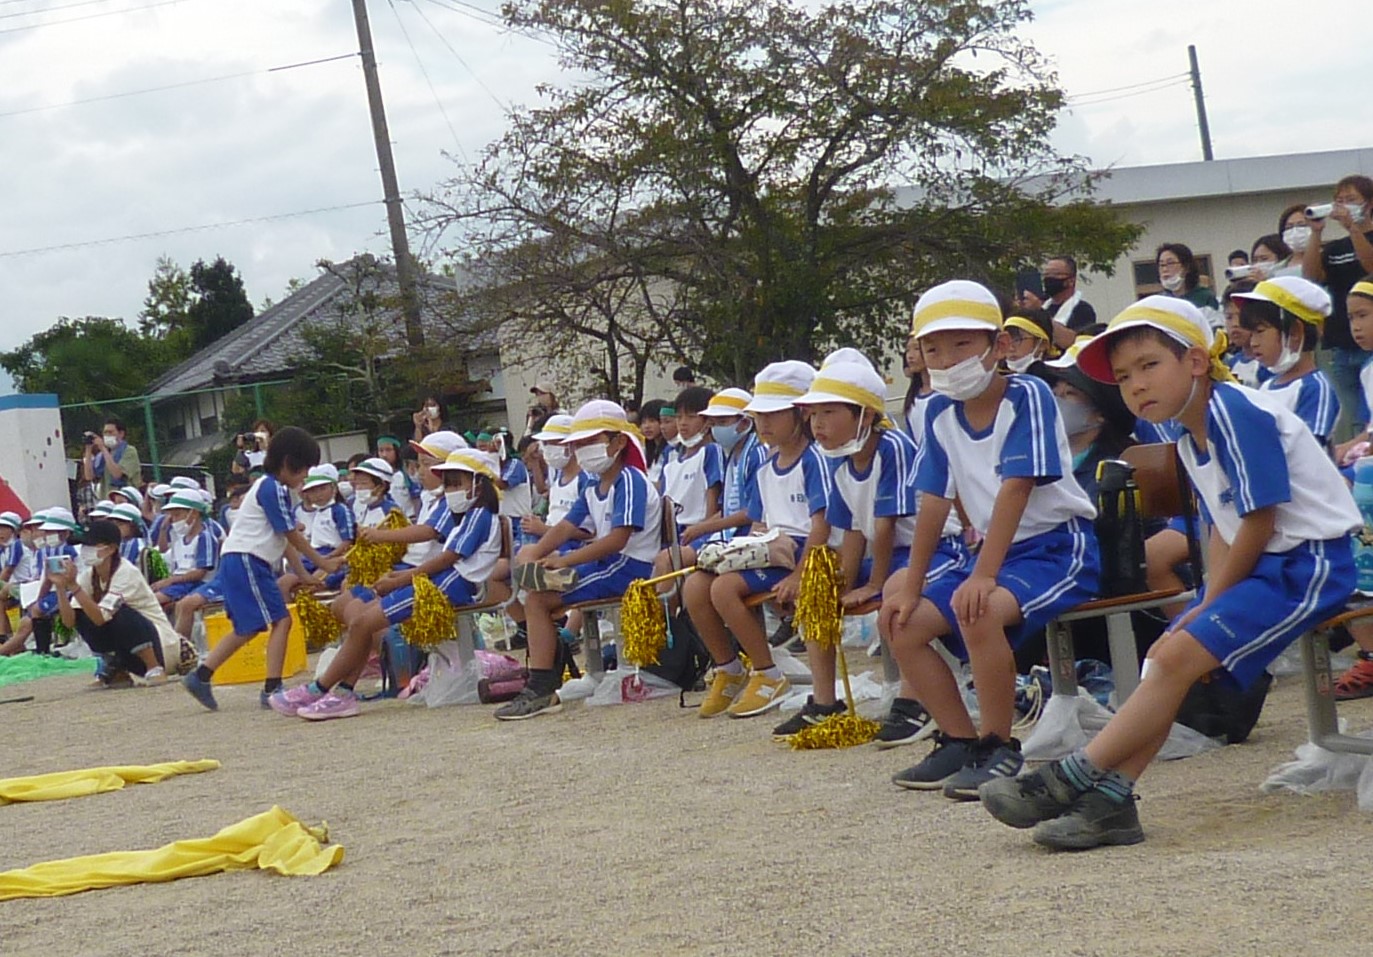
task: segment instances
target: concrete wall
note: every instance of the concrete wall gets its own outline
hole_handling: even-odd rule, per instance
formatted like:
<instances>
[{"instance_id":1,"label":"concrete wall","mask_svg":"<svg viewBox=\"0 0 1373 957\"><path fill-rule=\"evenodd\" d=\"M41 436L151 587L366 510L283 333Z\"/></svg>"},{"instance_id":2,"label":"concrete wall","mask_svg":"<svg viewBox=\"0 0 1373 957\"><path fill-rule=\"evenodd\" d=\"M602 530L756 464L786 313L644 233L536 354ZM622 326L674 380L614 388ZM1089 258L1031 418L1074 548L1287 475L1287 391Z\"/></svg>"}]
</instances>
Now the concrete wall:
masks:
<instances>
[{"instance_id":1,"label":"concrete wall","mask_svg":"<svg viewBox=\"0 0 1373 957\"><path fill-rule=\"evenodd\" d=\"M64 441L57 396L52 394L26 394L0 397L0 474L31 511L54 506L70 506L70 499Z\"/></svg>"}]
</instances>

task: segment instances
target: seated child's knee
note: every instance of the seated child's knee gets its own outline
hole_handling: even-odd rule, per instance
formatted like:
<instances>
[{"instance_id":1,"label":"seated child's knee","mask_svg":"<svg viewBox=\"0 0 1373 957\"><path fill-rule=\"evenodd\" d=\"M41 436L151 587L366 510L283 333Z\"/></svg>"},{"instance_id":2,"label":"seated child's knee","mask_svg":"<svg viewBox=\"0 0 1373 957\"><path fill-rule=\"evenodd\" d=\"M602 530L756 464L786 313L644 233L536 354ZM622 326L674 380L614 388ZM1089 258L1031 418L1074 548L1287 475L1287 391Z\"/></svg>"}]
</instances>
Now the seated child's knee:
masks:
<instances>
[{"instance_id":1,"label":"seated child's knee","mask_svg":"<svg viewBox=\"0 0 1373 957\"><path fill-rule=\"evenodd\" d=\"M740 602L744 596L743 580L736 574L732 573L715 577L710 586L710 596L713 603L719 604Z\"/></svg>"}]
</instances>

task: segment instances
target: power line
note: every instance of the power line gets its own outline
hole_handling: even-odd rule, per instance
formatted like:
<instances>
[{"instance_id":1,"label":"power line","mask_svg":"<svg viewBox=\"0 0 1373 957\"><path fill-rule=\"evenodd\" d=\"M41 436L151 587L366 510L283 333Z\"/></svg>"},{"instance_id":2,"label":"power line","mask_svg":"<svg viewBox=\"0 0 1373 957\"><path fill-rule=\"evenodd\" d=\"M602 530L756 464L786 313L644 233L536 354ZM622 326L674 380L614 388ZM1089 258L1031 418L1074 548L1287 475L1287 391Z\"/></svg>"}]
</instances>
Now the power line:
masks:
<instances>
[{"instance_id":1,"label":"power line","mask_svg":"<svg viewBox=\"0 0 1373 957\"><path fill-rule=\"evenodd\" d=\"M504 113L510 111L510 106L499 98L485 83L466 61L457 50L420 9L417 5L415 9L441 42L467 71L486 94Z\"/></svg>"},{"instance_id":2,"label":"power line","mask_svg":"<svg viewBox=\"0 0 1373 957\"><path fill-rule=\"evenodd\" d=\"M1065 104L1070 108L1077 108L1096 105L1143 95L1150 94L1173 88L1189 85L1189 80L1184 78L1150 88L1083 101L1076 101Z\"/></svg>"},{"instance_id":3,"label":"power line","mask_svg":"<svg viewBox=\"0 0 1373 957\"><path fill-rule=\"evenodd\" d=\"M122 9L89 14L41 23L0 29L0 34L5 34L26 31L45 27L71 23L141 11L185 2L185 0L157 0L159 1Z\"/></svg>"},{"instance_id":4,"label":"power line","mask_svg":"<svg viewBox=\"0 0 1373 957\"><path fill-rule=\"evenodd\" d=\"M288 64L262 69L191 80L154 87L103 95L77 100L39 106L4 112L0 112L0 118L28 114L61 108L165 91L300 68L355 58L358 53L349 53L335 56Z\"/></svg>"},{"instance_id":5,"label":"power line","mask_svg":"<svg viewBox=\"0 0 1373 957\"><path fill-rule=\"evenodd\" d=\"M1129 90L1188 77L1190 73L1184 72L1124 86L1069 95L1067 100L1074 100L1087 98Z\"/></svg>"},{"instance_id":6,"label":"power line","mask_svg":"<svg viewBox=\"0 0 1373 957\"><path fill-rule=\"evenodd\" d=\"M392 0L388 0L388 4L392 10L402 34L414 57L434 101L441 114L459 152L466 161L466 154L458 137L457 133L419 53L405 26L397 8Z\"/></svg>"},{"instance_id":7,"label":"power line","mask_svg":"<svg viewBox=\"0 0 1373 957\"><path fill-rule=\"evenodd\" d=\"M497 14L462 0L427 0L441 9L467 17L477 22L504 30L557 49L557 43L545 35L527 28L514 30Z\"/></svg>"},{"instance_id":8,"label":"power line","mask_svg":"<svg viewBox=\"0 0 1373 957\"><path fill-rule=\"evenodd\" d=\"M0 258L5 258L134 241L205 230L234 227L251 224L289 219L322 213L361 208L383 204L381 199L362 202L324 207L216 223L203 224L115 237L0 252Z\"/></svg>"}]
</instances>

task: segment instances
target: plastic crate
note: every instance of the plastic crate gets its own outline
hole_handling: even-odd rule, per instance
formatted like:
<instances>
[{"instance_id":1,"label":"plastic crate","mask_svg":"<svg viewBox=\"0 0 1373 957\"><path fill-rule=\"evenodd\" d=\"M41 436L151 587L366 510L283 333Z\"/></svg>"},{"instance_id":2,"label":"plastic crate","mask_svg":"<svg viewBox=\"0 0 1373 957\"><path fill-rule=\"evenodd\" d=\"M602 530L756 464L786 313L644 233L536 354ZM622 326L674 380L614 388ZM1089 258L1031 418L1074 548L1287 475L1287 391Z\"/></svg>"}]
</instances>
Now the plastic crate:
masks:
<instances>
[{"instance_id":1,"label":"plastic crate","mask_svg":"<svg viewBox=\"0 0 1373 957\"><path fill-rule=\"evenodd\" d=\"M268 633L264 631L255 636L215 671L212 681L213 685L225 685L263 682L266 677L266 652ZM307 668L307 652L303 628L296 613L295 604L287 605L292 619L282 677L290 677ZM223 639L232 634L233 629L226 615L220 611L204 616L206 643L211 650Z\"/></svg>"}]
</instances>

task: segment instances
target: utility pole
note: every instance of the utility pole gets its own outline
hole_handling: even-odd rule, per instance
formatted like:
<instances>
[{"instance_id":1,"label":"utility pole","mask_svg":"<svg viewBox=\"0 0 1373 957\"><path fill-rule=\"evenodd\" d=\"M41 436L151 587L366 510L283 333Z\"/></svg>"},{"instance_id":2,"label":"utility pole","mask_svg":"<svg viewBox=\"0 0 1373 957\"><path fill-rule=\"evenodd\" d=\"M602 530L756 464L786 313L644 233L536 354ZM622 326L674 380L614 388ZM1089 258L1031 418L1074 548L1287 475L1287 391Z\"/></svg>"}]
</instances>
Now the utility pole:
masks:
<instances>
[{"instance_id":1,"label":"utility pole","mask_svg":"<svg viewBox=\"0 0 1373 957\"><path fill-rule=\"evenodd\" d=\"M1188 50L1190 65L1191 82L1194 93L1195 105L1202 144L1203 156L1204 161L1212 161L1214 157L1211 140L1196 49L1195 45L1189 45Z\"/></svg>"},{"instance_id":2,"label":"utility pole","mask_svg":"<svg viewBox=\"0 0 1373 957\"><path fill-rule=\"evenodd\" d=\"M414 266L410 255L405 227L403 210L377 69L373 43L365 0L352 0L352 4L365 80L377 156L382 180L390 234L402 301L402 311L405 323L407 340L412 349L425 345Z\"/></svg>"}]
</instances>

